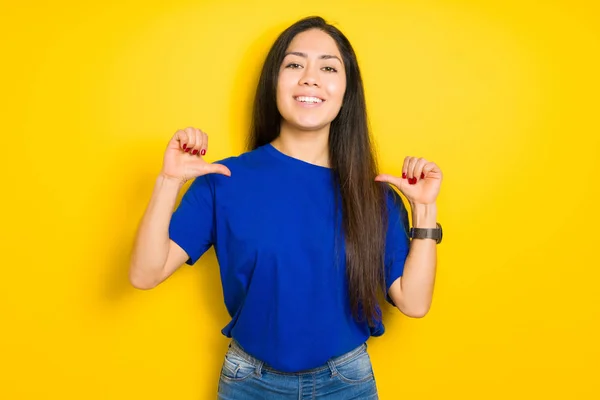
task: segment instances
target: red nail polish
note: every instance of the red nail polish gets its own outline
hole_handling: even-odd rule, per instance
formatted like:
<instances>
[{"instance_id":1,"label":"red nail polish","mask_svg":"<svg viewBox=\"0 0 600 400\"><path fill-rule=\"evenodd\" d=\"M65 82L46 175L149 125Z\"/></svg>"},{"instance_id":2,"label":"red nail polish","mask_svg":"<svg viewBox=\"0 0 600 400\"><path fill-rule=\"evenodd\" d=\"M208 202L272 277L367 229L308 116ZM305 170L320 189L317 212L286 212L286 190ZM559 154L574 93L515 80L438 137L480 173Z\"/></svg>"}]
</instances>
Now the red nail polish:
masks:
<instances>
[{"instance_id":1,"label":"red nail polish","mask_svg":"<svg viewBox=\"0 0 600 400\"><path fill-rule=\"evenodd\" d=\"M402 178L405 179L407 178L405 177L407 177L405 172L402 173Z\"/></svg>"},{"instance_id":2,"label":"red nail polish","mask_svg":"<svg viewBox=\"0 0 600 400\"><path fill-rule=\"evenodd\" d=\"M201 155L205 155L206 154L206 150L204 148L201 152Z\"/></svg>"},{"instance_id":3,"label":"red nail polish","mask_svg":"<svg viewBox=\"0 0 600 400\"><path fill-rule=\"evenodd\" d=\"M417 183L417 179L418 178L414 177L409 179L409 183L413 185Z\"/></svg>"},{"instance_id":4,"label":"red nail polish","mask_svg":"<svg viewBox=\"0 0 600 400\"><path fill-rule=\"evenodd\" d=\"M187 146L186 144L183 144L183 149L185 150Z\"/></svg>"},{"instance_id":5,"label":"red nail polish","mask_svg":"<svg viewBox=\"0 0 600 400\"><path fill-rule=\"evenodd\" d=\"M198 152L197 148L196 150L195 148L192 152L192 155L196 155Z\"/></svg>"},{"instance_id":6,"label":"red nail polish","mask_svg":"<svg viewBox=\"0 0 600 400\"><path fill-rule=\"evenodd\" d=\"M422 179L426 178L425 177L424 173L421 173L420 178Z\"/></svg>"},{"instance_id":7,"label":"red nail polish","mask_svg":"<svg viewBox=\"0 0 600 400\"><path fill-rule=\"evenodd\" d=\"M185 151L185 152L189 152L190 150L190 148L186 148Z\"/></svg>"}]
</instances>

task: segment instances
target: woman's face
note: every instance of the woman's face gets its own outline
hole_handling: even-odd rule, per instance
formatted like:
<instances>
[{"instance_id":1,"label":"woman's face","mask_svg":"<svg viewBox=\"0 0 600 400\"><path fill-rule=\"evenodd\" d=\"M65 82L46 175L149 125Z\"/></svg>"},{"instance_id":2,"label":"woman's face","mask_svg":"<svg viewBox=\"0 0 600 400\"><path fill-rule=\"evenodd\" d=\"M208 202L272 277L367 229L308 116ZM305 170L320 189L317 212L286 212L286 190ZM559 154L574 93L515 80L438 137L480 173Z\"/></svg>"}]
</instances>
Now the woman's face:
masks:
<instances>
[{"instance_id":1,"label":"woman's face","mask_svg":"<svg viewBox=\"0 0 600 400\"><path fill-rule=\"evenodd\" d=\"M298 34L292 41L287 50L280 69L277 87L277 105L285 123L289 124L298 129L307 130L319 130L328 126L337 115L341 107L346 87L346 77L341 55L334 40L326 33L317 29L312 29Z\"/></svg>"}]
</instances>

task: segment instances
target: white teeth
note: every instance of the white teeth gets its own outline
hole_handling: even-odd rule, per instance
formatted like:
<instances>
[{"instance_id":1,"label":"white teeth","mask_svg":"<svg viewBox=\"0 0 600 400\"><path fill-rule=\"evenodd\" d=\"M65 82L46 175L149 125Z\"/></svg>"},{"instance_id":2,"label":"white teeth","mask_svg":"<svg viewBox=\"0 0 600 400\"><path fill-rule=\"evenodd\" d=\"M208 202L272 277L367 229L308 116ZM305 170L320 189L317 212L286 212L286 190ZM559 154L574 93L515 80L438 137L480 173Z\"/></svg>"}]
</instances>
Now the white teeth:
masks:
<instances>
[{"instance_id":1,"label":"white teeth","mask_svg":"<svg viewBox=\"0 0 600 400\"><path fill-rule=\"evenodd\" d=\"M320 103L324 100L314 97L299 96L295 98L297 99L295 100L306 103Z\"/></svg>"}]
</instances>

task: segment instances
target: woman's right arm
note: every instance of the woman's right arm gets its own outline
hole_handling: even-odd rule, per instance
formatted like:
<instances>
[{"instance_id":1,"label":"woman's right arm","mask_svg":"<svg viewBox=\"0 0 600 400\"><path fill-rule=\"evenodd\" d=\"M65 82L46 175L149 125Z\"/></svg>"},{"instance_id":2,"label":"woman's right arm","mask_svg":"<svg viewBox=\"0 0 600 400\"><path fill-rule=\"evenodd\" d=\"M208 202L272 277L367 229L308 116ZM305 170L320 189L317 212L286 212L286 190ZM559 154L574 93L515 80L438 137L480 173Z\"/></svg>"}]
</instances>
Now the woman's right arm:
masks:
<instances>
[{"instance_id":1,"label":"woman's right arm","mask_svg":"<svg viewBox=\"0 0 600 400\"><path fill-rule=\"evenodd\" d=\"M169 237L169 227L178 194L186 181L206 174L217 173L230 176L232 172L224 165L206 163L202 157L208 148L208 138L205 133L195 128L189 127L184 130L178 130L168 144L163 163L163 168L156 180L150 201L140 223L131 256L129 272L129 280L134 287L141 289L150 289L158 285L166 279L189 258L188 254Z\"/></svg>"},{"instance_id":2,"label":"woman's right arm","mask_svg":"<svg viewBox=\"0 0 600 400\"><path fill-rule=\"evenodd\" d=\"M169 223L176 202L177 196L182 186L182 181L160 174L156 180L153 192L150 201L140 224L132 253L129 277L131 284L138 289L150 289L156 286L167 278L187 260L188 256L185 251L169 238Z\"/></svg>"}]
</instances>

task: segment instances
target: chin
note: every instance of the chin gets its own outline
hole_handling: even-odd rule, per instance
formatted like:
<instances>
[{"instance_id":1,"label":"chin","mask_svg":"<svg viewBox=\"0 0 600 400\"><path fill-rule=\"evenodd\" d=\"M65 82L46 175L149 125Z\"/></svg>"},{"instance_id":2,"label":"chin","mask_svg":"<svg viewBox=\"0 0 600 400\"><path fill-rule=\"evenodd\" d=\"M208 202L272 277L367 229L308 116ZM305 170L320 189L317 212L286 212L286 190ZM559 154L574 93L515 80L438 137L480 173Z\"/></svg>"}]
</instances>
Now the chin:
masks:
<instances>
[{"instance_id":1,"label":"chin","mask_svg":"<svg viewBox=\"0 0 600 400\"><path fill-rule=\"evenodd\" d=\"M330 126L330 122L316 121L294 121L294 122L289 125L291 125L295 127L297 129L305 131L318 131L326 128Z\"/></svg>"},{"instance_id":2,"label":"chin","mask_svg":"<svg viewBox=\"0 0 600 400\"><path fill-rule=\"evenodd\" d=\"M327 117L323 119L323 115L319 116L315 115L295 115L290 118L284 118L285 123L294 128L299 130L310 131L318 131L329 127L332 121Z\"/></svg>"}]
</instances>

